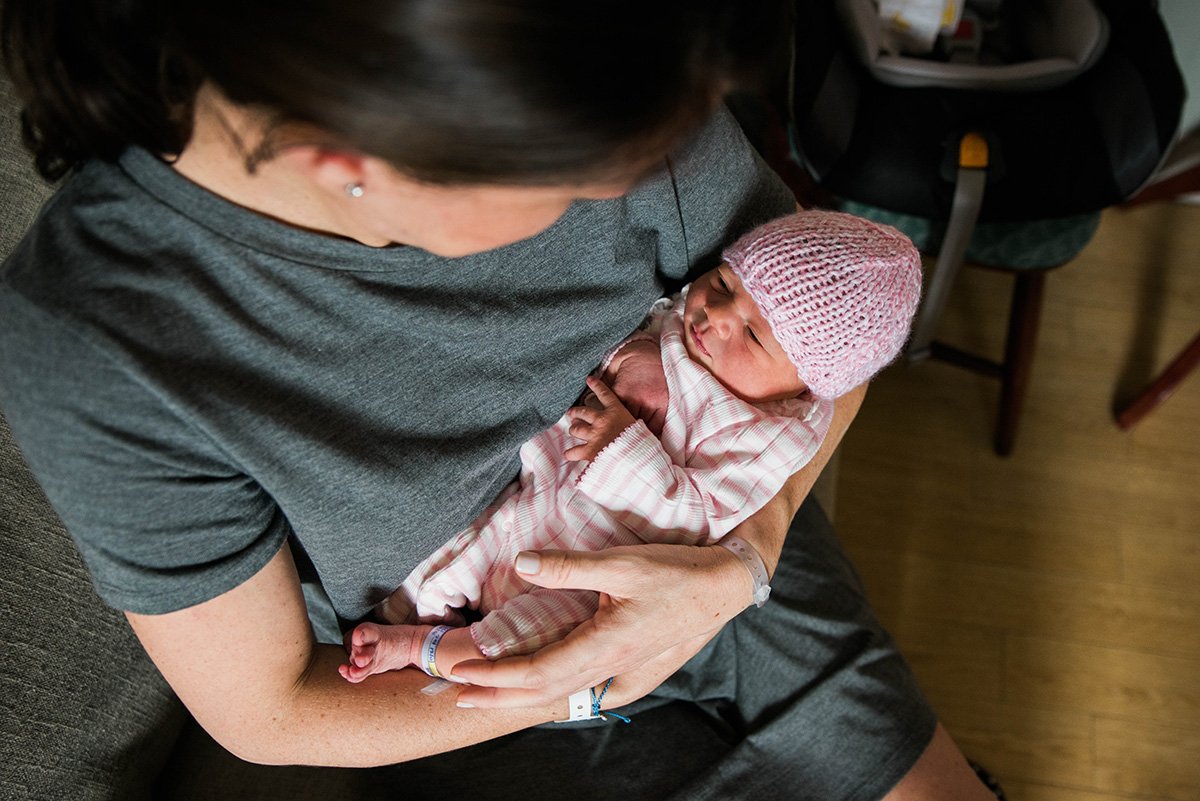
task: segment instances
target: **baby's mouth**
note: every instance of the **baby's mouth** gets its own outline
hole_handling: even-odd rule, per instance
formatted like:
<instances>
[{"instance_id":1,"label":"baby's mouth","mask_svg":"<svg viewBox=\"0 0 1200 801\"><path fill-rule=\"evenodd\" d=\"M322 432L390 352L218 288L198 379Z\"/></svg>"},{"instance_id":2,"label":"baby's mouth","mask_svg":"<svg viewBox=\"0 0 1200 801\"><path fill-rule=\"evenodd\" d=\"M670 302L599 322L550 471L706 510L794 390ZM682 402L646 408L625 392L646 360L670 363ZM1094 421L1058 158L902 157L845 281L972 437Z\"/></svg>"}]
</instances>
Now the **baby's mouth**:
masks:
<instances>
[{"instance_id":1,"label":"baby's mouth","mask_svg":"<svg viewBox=\"0 0 1200 801\"><path fill-rule=\"evenodd\" d=\"M701 340L698 330L694 324L690 324L689 330L694 342L700 351L711 359L711 355L707 350Z\"/></svg>"}]
</instances>

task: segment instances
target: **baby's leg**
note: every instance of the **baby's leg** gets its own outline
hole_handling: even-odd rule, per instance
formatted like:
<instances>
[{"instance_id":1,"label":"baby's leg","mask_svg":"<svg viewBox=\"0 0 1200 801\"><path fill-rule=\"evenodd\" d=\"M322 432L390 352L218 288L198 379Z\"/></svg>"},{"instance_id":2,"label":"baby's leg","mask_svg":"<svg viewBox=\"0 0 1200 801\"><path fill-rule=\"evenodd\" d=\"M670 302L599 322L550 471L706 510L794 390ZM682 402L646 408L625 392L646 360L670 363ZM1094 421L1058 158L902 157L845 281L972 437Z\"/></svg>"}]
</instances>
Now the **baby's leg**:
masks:
<instances>
[{"instance_id":1,"label":"baby's leg","mask_svg":"<svg viewBox=\"0 0 1200 801\"><path fill-rule=\"evenodd\" d=\"M458 663L469 660L478 660L486 658L477 646L471 636L469 628L455 628L445 634L439 642L435 654L434 660L438 671L443 677L450 678L453 669Z\"/></svg>"},{"instance_id":2,"label":"baby's leg","mask_svg":"<svg viewBox=\"0 0 1200 801\"><path fill-rule=\"evenodd\" d=\"M339 667L339 672L346 680L356 683L376 673L401 669L409 665L419 664L421 643L432 627L427 625L383 625L372 623L362 623L347 636L345 645L349 653L348 663Z\"/></svg>"},{"instance_id":3,"label":"baby's leg","mask_svg":"<svg viewBox=\"0 0 1200 801\"><path fill-rule=\"evenodd\" d=\"M421 649L426 637L433 627L428 625L383 625L372 623L362 623L347 638L346 646L349 653L348 663L339 667L339 672L346 680L357 683L374 674L391 670L398 670L411 665L421 667ZM454 666L464 660L485 658L471 638L469 630L465 628L455 628L445 633L438 643L434 659L438 672L448 678Z\"/></svg>"}]
</instances>

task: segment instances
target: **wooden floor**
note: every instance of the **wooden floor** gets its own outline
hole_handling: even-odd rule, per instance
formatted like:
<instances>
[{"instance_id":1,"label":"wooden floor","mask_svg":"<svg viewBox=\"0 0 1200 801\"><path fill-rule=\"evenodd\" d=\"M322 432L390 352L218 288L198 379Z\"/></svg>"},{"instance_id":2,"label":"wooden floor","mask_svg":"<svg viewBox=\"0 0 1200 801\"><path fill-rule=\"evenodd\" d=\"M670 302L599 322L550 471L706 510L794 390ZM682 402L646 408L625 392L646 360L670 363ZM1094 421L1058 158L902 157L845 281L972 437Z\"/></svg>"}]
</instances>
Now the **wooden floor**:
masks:
<instances>
[{"instance_id":1,"label":"wooden floor","mask_svg":"<svg viewBox=\"0 0 1200 801\"><path fill-rule=\"evenodd\" d=\"M1000 778L1011 801L1112 801L1116 799L1200 799L1200 370L1130 433L1121 432L1111 421L1114 398L1127 397L1149 381L1200 330L1200 206L1162 204L1106 212L1097 236L1074 262L1048 276L1040 342L1014 456L1001 460L990 450L998 384L942 363L892 367L876 381L844 445L836 526L886 626L895 635L940 716L965 752ZM1011 277L970 269L960 279L938 336L957 344L999 355Z\"/></svg>"}]
</instances>

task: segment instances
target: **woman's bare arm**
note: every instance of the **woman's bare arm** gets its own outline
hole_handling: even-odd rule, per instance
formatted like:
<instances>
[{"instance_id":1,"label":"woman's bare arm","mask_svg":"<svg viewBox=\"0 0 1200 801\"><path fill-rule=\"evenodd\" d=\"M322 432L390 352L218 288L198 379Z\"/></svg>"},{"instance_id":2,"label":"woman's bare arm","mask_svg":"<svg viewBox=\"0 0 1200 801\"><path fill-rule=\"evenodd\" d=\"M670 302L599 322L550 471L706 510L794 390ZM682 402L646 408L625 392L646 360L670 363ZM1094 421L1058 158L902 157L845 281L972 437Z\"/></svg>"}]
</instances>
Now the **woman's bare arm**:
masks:
<instances>
[{"instance_id":1,"label":"woman's bare arm","mask_svg":"<svg viewBox=\"0 0 1200 801\"><path fill-rule=\"evenodd\" d=\"M486 686L426 695L419 692L431 679L413 669L381 674L359 684L345 683L336 670L345 658L342 648L314 643L290 550L283 548L259 573L233 590L200 605L164 615L126 615L150 656L199 723L221 744L240 758L260 763L366 766L394 763L459 748L563 716L568 694L618 673L621 677L608 696L614 707L646 694L694 654L724 623L748 604L752 586L742 564L722 548L647 544L592 554L543 554L544 575L534 581L563 587L630 588L606 598L598 615L563 641L531 656L474 665L469 678ZM790 521L860 406L865 388L839 399L827 440L809 466L793 477L777 497L736 530L754 545L773 571ZM476 706L496 708L458 709L454 703L460 692Z\"/></svg>"},{"instance_id":2,"label":"woman's bare arm","mask_svg":"<svg viewBox=\"0 0 1200 801\"><path fill-rule=\"evenodd\" d=\"M298 576L286 545L259 573L241 585L209 601L181 611L155 616L127 614L130 623L154 663L200 724L222 745L242 759L258 763L364 766L394 763L462 747L566 715L565 701L518 710L482 711L455 708L456 688L433 696L418 691L433 680L414 669L376 675L360 684L347 683L336 670L346 657L341 647L316 644L309 625Z\"/></svg>"},{"instance_id":3,"label":"woman's bare arm","mask_svg":"<svg viewBox=\"0 0 1200 801\"><path fill-rule=\"evenodd\" d=\"M774 573L790 523L839 444L865 398L868 385L864 384L836 400L834 415L828 432L816 455L805 467L793 475L776 496L754 515L735 530L738 535L755 546L766 564L769 573Z\"/></svg>"}]
</instances>

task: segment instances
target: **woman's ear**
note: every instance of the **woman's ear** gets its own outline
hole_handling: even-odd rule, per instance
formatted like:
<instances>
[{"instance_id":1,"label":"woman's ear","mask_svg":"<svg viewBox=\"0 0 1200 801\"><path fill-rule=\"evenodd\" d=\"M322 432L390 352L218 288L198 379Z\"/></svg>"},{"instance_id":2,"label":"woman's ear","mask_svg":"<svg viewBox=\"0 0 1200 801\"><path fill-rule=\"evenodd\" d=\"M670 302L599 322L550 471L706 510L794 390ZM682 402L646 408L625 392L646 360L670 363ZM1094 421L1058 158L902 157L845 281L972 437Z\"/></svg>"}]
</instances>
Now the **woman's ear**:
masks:
<instances>
[{"instance_id":1,"label":"woman's ear","mask_svg":"<svg viewBox=\"0 0 1200 801\"><path fill-rule=\"evenodd\" d=\"M297 145L285 148L278 158L323 190L336 195L347 194L357 197L368 188L368 159L364 155L352 151L336 150L317 145ZM354 194L356 186L360 194Z\"/></svg>"}]
</instances>

